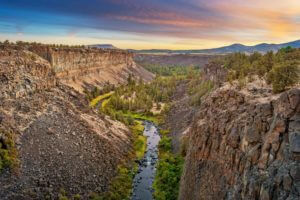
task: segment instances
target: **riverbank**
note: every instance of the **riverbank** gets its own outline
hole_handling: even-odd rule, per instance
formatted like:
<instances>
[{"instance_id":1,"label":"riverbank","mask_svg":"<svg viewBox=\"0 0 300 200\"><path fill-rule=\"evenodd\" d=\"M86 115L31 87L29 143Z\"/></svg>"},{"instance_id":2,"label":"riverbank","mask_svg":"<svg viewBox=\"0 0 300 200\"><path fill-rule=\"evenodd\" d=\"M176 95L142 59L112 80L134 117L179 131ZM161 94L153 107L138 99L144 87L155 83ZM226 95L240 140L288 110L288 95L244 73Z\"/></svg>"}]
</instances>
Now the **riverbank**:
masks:
<instances>
[{"instance_id":1,"label":"riverbank","mask_svg":"<svg viewBox=\"0 0 300 200\"><path fill-rule=\"evenodd\" d=\"M152 185L153 183L156 170L156 166L158 159L158 145L160 140L160 136L158 130L158 129L153 123L148 121L144 121L145 127L144 134L147 138L147 150L144 156L144 158L139 161L139 168L137 173L134 179L133 188L132 200L144 200L142 199L152 200L153 198L153 192Z\"/></svg>"},{"instance_id":2,"label":"riverbank","mask_svg":"<svg viewBox=\"0 0 300 200\"><path fill-rule=\"evenodd\" d=\"M112 180L108 191L100 195L96 194L92 194L91 197L92 200L107 200L124 199L129 200L132 193L132 187L134 178L139 168L138 164L145 154L147 147L147 139L143 133L145 129L141 121L137 120L134 120L134 125L130 125L129 127L132 134L132 141L133 145L132 150L127 157L128 158L122 162L118 167L117 176Z\"/></svg>"},{"instance_id":3,"label":"riverbank","mask_svg":"<svg viewBox=\"0 0 300 200\"><path fill-rule=\"evenodd\" d=\"M182 172L183 167L184 159L180 154L174 154L172 151L172 139L168 130L161 130L160 133L162 138L160 141L158 146L159 152L157 169L153 186L154 192L154 196L156 200L177 200L179 192L180 180Z\"/></svg>"}]
</instances>

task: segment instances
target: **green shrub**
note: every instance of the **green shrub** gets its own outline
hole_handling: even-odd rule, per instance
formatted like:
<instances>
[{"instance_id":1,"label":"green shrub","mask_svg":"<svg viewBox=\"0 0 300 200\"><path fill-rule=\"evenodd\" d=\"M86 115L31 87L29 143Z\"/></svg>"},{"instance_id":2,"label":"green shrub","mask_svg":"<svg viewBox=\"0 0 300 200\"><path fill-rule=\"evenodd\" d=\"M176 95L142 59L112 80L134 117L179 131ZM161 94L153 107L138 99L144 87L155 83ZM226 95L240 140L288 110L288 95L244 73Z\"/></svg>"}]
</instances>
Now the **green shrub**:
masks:
<instances>
[{"instance_id":1,"label":"green shrub","mask_svg":"<svg viewBox=\"0 0 300 200\"><path fill-rule=\"evenodd\" d=\"M183 167L184 159L180 156L175 156L171 154L169 154L164 156L164 158L160 158L159 162L158 163L157 170L154 182L153 187L155 191L154 196L156 200L177 200L179 191L179 185Z\"/></svg>"},{"instance_id":2,"label":"green shrub","mask_svg":"<svg viewBox=\"0 0 300 200\"><path fill-rule=\"evenodd\" d=\"M78 194L74 195L73 199L76 200L80 200L81 198L82 197Z\"/></svg>"},{"instance_id":3,"label":"green shrub","mask_svg":"<svg viewBox=\"0 0 300 200\"><path fill-rule=\"evenodd\" d=\"M135 122L133 117L132 116L128 116L127 119L129 125L134 125L134 121Z\"/></svg>"},{"instance_id":4,"label":"green shrub","mask_svg":"<svg viewBox=\"0 0 300 200\"><path fill-rule=\"evenodd\" d=\"M160 135L164 136L168 136L168 135L170 132L170 130L166 129L162 129L158 132L160 132Z\"/></svg>"},{"instance_id":5,"label":"green shrub","mask_svg":"<svg viewBox=\"0 0 300 200\"><path fill-rule=\"evenodd\" d=\"M68 198L66 194L66 191L62 188L61 187L58 198L60 200L68 200Z\"/></svg>"},{"instance_id":6,"label":"green shrub","mask_svg":"<svg viewBox=\"0 0 300 200\"><path fill-rule=\"evenodd\" d=\"M284 91L286 88L291 86L295 84L299 81L299 68L297 62L293 61L286 61L288 62L279 63L275 65L268 75L268 81L272 84L273 92L276 93Z\"/></svg>"},{"instance_id":7,"label":"green shrub","mask_svg":"<svg viewBox=\"0 0 300 200\"><path fill-rule=\"evenodd\" d=\"M159 150L159 159L157 169L153 186L154 190L154 196L156 200L176 200L178 197L179 190L179 186L184 160L181 155L175 155L170 151L172 150L171 143L171 139L168 135L170 130L160 130L160 133L162 136L158 146Z\"/></svg>"},{"instance_id":8,"label":"green shrub","mask_svg":"<svg viewBox=\"0 0 300 200\"><path fill-rule=\"evenodd\" d=\"M137 166L135 165L132 170L128 169L131 167L119 166L118 169L118 174L112 181L109 188L109 192L104 193L100 196L95 194L91 196L91 200L122 200L129 200L132 192L132 184L134 176L137 170Z\"/></svg>"},{"instance_id":9,"label":"green shrub","mask_svg":"<svg viewBox=\"0 0 300 200\"><path fill-rule=\"evenodd\" d=\"M164 152L170 151L172 147L171 140L171 138L167 136L162 136L162 137L159 143L159 149Z\"/></svg>"},{"instance_id":10,"label":"green shrub","mask_svg":"<svg viewBox=\"0 0 300 200\"><path fill-rule=\"evenodd\" d=\"M0 130L0 172L5 168L12 168L10 169L16 170L18 166L17 151L16 147L15 146L14 137L13 133L9 131L5 131L1 129Z\"/></svg>"},{"instance_id":11,"label":"green shrub","mask_svg":"<svg viewBox=\"0 0 300 200\"><path fill-rule=\"evenodd\" d=\"M197 76L198 73L199 75L200 69L199 67L189 66L180 66L168 65L164 65L152 64L144 63L141 65L145 67L144 68L151 72L161 76L175 76L179 78L183 76L189 78L193 78L191 77Z\"/></svg>"},{"instance_id":12,"label":"green shrub","mask_svg":"<svg viewBox=\"0 0 300 200\"><path fill-rule=\"evenodd\" d=\"M61 195L59 195L59 200L68 200L68 197Z\"/></svg>"}]
</instances>

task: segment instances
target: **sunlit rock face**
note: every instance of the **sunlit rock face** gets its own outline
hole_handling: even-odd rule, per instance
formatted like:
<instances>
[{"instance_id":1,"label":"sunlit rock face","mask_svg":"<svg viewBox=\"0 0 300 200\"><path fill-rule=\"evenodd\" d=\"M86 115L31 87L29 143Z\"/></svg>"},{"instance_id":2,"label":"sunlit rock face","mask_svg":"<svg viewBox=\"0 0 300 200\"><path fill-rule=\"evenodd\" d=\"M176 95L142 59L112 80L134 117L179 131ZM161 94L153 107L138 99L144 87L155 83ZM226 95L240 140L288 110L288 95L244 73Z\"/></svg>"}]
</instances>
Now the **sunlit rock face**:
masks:
<instances>
[{"instance_id":1,"label":"sunlit rock face","mask_svg":"<svg viewBox=\"0 0 300 200\"><path fill-rule=\"evenodd\" d=\"M183 176L181 182L180 199L261 199L265 200L272 199L298 199L300 194L300 154L299 150L300 144L300 88L294 88L277 95L273 95L270 89L261 87L255 84L241 90L226 84L212 93L203 101L189 133L189 144Z\"/></svg>"},{"instance_id":2,"label":"sunlit rock face","mask_svg":"<svg viewBox=\"0 0 300 200\"><path fill-rule=\"evenodd\" d=\"M101 49L75 48L60 48L38 47L33 47L29 49L47 60L48 60L56 73L58 78L64 83L80 91L92 86L100 86L104 83L109 82L113 84L120 84L126 82L129 74L133 74L135 77L143 79L145 81L150 81L155 76L143 68L138 66L137 66L133 59L133 54L129 52L121 50Z\"/></svg>"}]
</instances>

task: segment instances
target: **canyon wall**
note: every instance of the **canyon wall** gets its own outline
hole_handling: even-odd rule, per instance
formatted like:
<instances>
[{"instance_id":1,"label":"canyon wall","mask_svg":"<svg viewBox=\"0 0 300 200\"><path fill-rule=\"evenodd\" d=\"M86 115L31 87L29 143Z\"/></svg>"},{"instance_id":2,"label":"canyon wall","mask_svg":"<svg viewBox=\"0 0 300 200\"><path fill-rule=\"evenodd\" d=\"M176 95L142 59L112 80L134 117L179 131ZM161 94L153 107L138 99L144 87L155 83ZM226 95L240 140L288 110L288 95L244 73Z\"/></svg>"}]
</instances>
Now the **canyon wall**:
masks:
<instances>
[{"instance_id":1,"label":"canyon wall","mask_svg":"<svg viewBox=\"0 0 300 200\"><path fill-rule=\"evenodd\" d=\"M30 51L13 47L14 48L0 48L0 148L7 148L4 141L6 136L5 132L9 132L15 141L17 156L17 164L10 168L0 169L0 200L31 199L58 199L58 195L64 190L69 197L79 194L82 199L88 199L89 194L105 192L111 180L116 174L117 166L127 158L128 154L132 149L131 133L125 125L106 116L101 116L88 108L88 102L83 94L63 83L66 77L61 75L70 69L74 64L67 65L73 60L69 56L79 54L72 53L59 55L55 53L44 53L53 59L53 63L62 63L60 68L54 66L45 59ZM105 54L108 58L113 61L113 54ZM127 59L124 53L119 53L122 59ZM67 60L61 61L65 56ZM92 59L92 52L89 57Z\"/></svg>"},{"instance_id":2,"label":"canyon wall","mask_svg":"<svg viewBox=\"0 0 300 200\"><path fill-rule=\"evenodd\" d=\"M260 87L263 85L253 83L242 89L226 84L213 92L207 97L203 101L198 113L194 118L189 134L189 144L181 183L179 200L189 199L260 199L264 200L277 199L299 199L300 195L300 88L293 88L286 92L276 95L272 94L270 88Z\"/></svg>"},{"instance_id":3,"label":"canyon wall","mask_svg":"<svg viewBox=\"0 0 300 200\"><path fill-rule=\"evenodd\" d=\"M109 82L113 84L120 84L126 82L129 75L133 73L134 77L141 78L145 81L150 81L154 76L143 68L136 65L133 59L133 54L129 52L121 50L87 49L89 48L54 48L42 46L38 47L32 47L28 49L45 59L48 60L56 73L58 78L64 83L80 91L89 87L90 86L101 86L104 82Z\"/></svg>"}]
</instances>

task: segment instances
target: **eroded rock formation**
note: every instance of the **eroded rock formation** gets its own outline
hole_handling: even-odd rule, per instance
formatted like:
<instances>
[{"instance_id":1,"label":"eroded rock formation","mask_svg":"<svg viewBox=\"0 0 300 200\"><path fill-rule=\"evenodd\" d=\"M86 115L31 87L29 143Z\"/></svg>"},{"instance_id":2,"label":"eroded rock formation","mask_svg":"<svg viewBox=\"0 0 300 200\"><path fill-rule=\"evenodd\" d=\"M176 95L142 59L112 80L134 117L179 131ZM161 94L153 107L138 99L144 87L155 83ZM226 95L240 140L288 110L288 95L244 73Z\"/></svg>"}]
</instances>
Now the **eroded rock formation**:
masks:
<instances>
[{"instance_id":1,"label":"eroded rock formation","mask_svg":"<svg viewBox=\"0 0 300 200\"><path fill-rule=\"evenodd\" d=\"M204 100L189 132L189 145L181 184L180 199L250 199L260 199L264 200L277 199L299 199L300 195L300 100L300 88L295 88L278 95L273 95L269 89L253 85L241 90L227 84L212 93Z\"/></svg>"}]
</instances>

